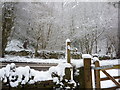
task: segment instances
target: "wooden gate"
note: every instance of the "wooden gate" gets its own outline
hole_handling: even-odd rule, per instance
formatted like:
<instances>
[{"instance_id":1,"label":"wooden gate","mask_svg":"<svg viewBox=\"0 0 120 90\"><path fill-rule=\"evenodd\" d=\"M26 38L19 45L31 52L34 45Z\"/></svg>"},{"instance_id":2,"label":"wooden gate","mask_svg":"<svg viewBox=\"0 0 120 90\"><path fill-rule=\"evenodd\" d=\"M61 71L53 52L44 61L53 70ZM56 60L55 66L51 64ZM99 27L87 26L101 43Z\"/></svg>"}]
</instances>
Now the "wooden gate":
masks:
<instances>
[{"instance_id":1,"label":"wooden gate","mask_svg":"<svg viewBox=\"0 0 120 90\"><path fill-rule=\"evenodd\" d=\"M97 61L93 64L95 64L95 67L91 67L91 58L83 58L83 64L84 62L83 67L81 67L79 71L80 71L80 75L79 73L80 77L79 79L80 87L81 88L86 88L84 89L88 88L92 88L90 89L92 90L94 81L92 79L92 68L94 70L95 78L95 88L99 90L100 90L103 89L101 90L106 89L113 90L117 88L120 88L120 84L119 80L117 81L116 79L120 79L120 78L119 74L118 76L111 76L106 70L116 69L120 69L120 64L116 65L112 65L100 66L100 65L99 61ZM101 88L101 81L106 81L107 80L111 80L116 86L115 87L105 88ZM100 71L101 71L108 77L102 78L100 78Z\"/></svg>"},{"instance_id":2,"label":"wooden gate","mask_svg":"<svg viewBox=\"0 0 120 90\"><path fill-rule=\"evenodd\" d=\"M116 79L120 79L120 76L112 76L105 70L116 69L120 69L120 64L116 65L110 65L104 66L100 66L99 61L96 61L95 64L95 69L94 67L95 75L95 87L101 89L101 83L99 82L107 80L110 80L117 86L109 88L109 89L113 89L112 90L116 88L120 88L120 82L117 82ZM100 78L100 71L101 71L108 77L104 78ZM107 87L107 89L108 89L108 88Z\"/></svg>"}]
</instances>

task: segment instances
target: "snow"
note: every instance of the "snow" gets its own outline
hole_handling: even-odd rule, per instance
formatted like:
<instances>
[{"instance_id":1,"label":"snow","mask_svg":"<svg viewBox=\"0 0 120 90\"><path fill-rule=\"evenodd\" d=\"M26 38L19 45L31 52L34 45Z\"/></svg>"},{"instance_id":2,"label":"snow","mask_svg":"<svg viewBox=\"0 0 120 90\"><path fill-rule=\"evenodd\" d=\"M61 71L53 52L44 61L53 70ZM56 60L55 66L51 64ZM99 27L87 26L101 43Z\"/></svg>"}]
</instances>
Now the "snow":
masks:
<instances>
[{"instance_id":1,"label":"snow","mask_svg":"<svg viewBox=\"0 0 120 90\"><path fill-rule=\"evenodd\" d=\"M33 63L31 62L36 63L55 63L53 64L64 63L68 61L65 59L44 59L32 58L28 58L20 56L9 56L7 54L5 58L0 58L0 62L29 62ZM71 61L72 65L73 65L77 68L84 66L83 65L83 59L71 59Z\"/></svg>"},{"instance_id":2,"label":"snow","mask_svg":"<svg viewBox=\"0 0 120 90\"><path fill-rule=\"evenodd\" d=\"M56 67L54 66L49 69L50 74L51 73L55 72L54 73L60 76L60 82L62 80L64 75L65 75L65 71L64 73L65 68L69 67L67 68L73 67L68 63L59 63ZM60 71L62 72L57 72Z\"/></svg>"},{"instance_id":3,"label":"snow","mask_svg":"<svg viewBox=\"0 0 120 90\"><path fill-rule=\"evenodd\" d=\"M41 63L53 63L66 62L66 59L45 59L33 58L29 58L18 56L7 56L7 54L5 58L0 58L0 62L28 62Z\"/></svg>"},{"instance_id":4,"label":"snow","mask_svg":"<svg viewBox=\"0 0 120 90\"><path fill-rule=\"evenodd\" d=\"M99 61L100 65L100 66L111 65L118 65L120 62L120 60L118 59L114 59L116 60L105 60Z\"/></svg>"},{"instance_id":5,"label":"snow","mask_svg":"<svg viewBox=\"0 0 120 90\"><path fill-rule=\"evenodd\" d=\"M29 48L30 49L24 49L23 47L23 43L18 40L14 39L10 41L9 41L5 50L8 51L20 51L24 50L29 51L33 51Z\"/></svg>"},{"instance_id":6,"label":"snow","mask_svg":"<svg viewBox=\"0 0 120 90\"><path fill-rule=\"evenodd\" d=\"M20 84L25 84L27 83L32 84L39 81L53 80L55 82L60 83L61 80L62 82L63 78L64 74L65 76L65 68L68 67L73 67L68 63L60 63L56 66L54 66L48 69L50 70L46 71L38 71L30 68L29 66L21 67L16 68L15 64L14 63L10 63L12 64L9 64L5 67L1 69L0 70L0 79L1 81L4 80L4 82L7 82L7 78L9 78L10 83L11 87L16 87ZM56 74L60 77L60 82L59 80L58 77L52 77L53 72L54 73ZM30 78L35 77L32 79ZM72 81L71 84L73 81L72 79Z\"/></svg>"},{"instance_id":7,"label":"snow","mask_svg":"<svg viewBox=\"0 0 120 90\"><path fill-rule=\"evenodd\" d=\"M110 80L106 80L108 81L102 81L101 84L101 88L103 88L110 87L108 88L112 87L115 87L116 85ZM115 80L118 81L118 79Z\"/></svg>"},{"instance_id":8,"label":"snow","mask_svg":"<svg viewBox=\"0 0 120 90\"><path fill-rule=\"evenodd\" d=\"M69 46L67 43L72 41L69 40L71 39L67 39L66 42L66 51L65 56L66 60L68 56L67 57L68 53L68 50L71 50L70 44Z\"/></svg>"},{"instance_id":9,"label":"snow","mask_svg":"<svg viewBox=\"0 0 120 90\"><path fill-rule=\"evenodd\" d=\"M91 58L93 57L89 54L82 54L82 58Z\"/></svg>"},{"instance_id":10,"label":"snow","mask_svg":"<svg viewBox=\"0 0 120 90\"><path fill-rule=\"evenodd\" d=\"M9 51L20 51L23 47L22 48L22 43L20 41L16 40L13 40L9 42L8 41L7 48L4 50Z\"/></svg>"},{"instance_id":11,"label":"snow","mask_svg":"<svg viewBox=\"0 0 120 90\"><path fill-rule=\"evenodd\" d=\"M71 62L71 64L77 68L82 67L83 67L83 59L77 59L79 60L75 59L72 59Z\"/></svg>"},{"instance_id":12,"label":"snow","mask_svg":"<svg viewBox=\"0 0 120 90\"><path fill-rule=\"evenodd\" d=\"M68 44L67 49L71 50L70 44L69 46Z\"/></svg>"},{"instance_id":13,"label":"snow","mask_svg":"<svg viewBox=\"0 0 120 90\"><path fill-rule=\"evenodd\" d=\"M116 85L110 80L105 80L107 81L103 81L99 82L101 83L101 88L106 88L115 87ZM120 73L120 69L114 69L110 70L105 70L112 76L120 76L120 75L119 71ZM93 84L93 88L95 88L95 81L94 70L92 70L92 78ZM101 70L100 73L100 78L103 78L107 77ZM115 80L118 81L118 79Z\"/></svg>"},{"instance_id":14,"label":"snow","mask_svg":"<svg viewBox=\"0 0 120 90\"><path fill-rule=\"evenodd\" d=\"M9 64L5 67L1 69L0 70L0 80L3 80L3 82L7 82L7 80L5 76L10 77L9 79L11 80L15 78L16 77L12 78L9 76L13 75L18 75L19 77L17 81L13 83L14 82L10 82L10 85L14 87L18 85L19 82L21 82L21 84L24 84L28 82L29 77L35 76L34 77L34 79L29 81L29 84L32 84L38 81L53 80L53 82L60 83L60 81L58 80L62 80L64 75L65 75L64 69L67 67L71 67L71 65L67 63L66 64L66 59L43 59L33 58L29 58L17 56L7 56L4 58L0 58L1 63L3 61L22 62L26 62L43 63L54 63L59 65L55 66L54 66L48 69L50 70L46 71L39 71L32 69L31 70L29 66L24 67L20 67L16 68L14 63L10 64ZM93 63L94 61L98 61L100 62L100 66L112 65L116 65L119 64L120 59L110 60L104 60L100 61L97 57L93 57L92 59ZM77 68L82 67L83 65L83 59L71 59L71 64ZM113 83L109 80L105 81L102 81L101 83L101 87L104 88L110 87L114 86L114 83ZM114 70L107 70L108 73L113 76L119 76L119 72L120 70L116 69L112 69ZM56 78L58 77L51 77L51 74L54 73L60 76L60 79ZM25 80L21 81L21 76L24 75L26 76ZM105 75L101 72L100 71L101 78L103 78L107 76ZM94 70L92 70L93 74L92 72L93 76L92 76L93 78L93 82L94 80ZM15 72L15 73L13 72L14 70ZM94 85L93 85L94 87L96 86ZM11 70L12 67L12 72ZM110 86L107 85L109 84ZM86 58L86 55L85 56Z\"/></svg>"},{"instance_id":15,"label":"snow","mask_svg":"<svg viewBox=\"0 0 120 90\"><path fill-rule=\"evenodd\" d=\"M0 58L0 62L27 62L42 63L53 63L57 64L61 62L65 63L66 61L67 63L66 59L46 59L32 58L28 58L20 56L7 56L6 54L5 58ZM115 65L119 64L120 60L120 59L116 59L112 60L103 60L98 62L100 62L100 66L111 65ZM71 63L78 68L83 66L83 59L71 59ZM93 60L91 61L94 61L99 60L97 59L99 58L95 57L91 59Z\"/></svg>"},{"instance_id":16,"label":"snow","mask_svg":"<svg viewBox=\"0 0 120 90\"><path fill-rule=\"evenodd\" d=\"M120 70L120 69L112 69L110 70L106 70L110 75L115 76L120 76L120 72L119 74ZM105 78L106 76L101 70L100 75L101 73L101 78Z\"/></svg>"},{"instance_id":17,"label":"snow","mask_svg":"<svg viewBox=\"0 0 120 90\"><path fill-rule=\"evenodd\" d=\"M71 42L70 39L67 39L66 42L67 44L67 42Z\"/></svg>"},{"instance_id":18,"label":"snow","mask_svg":"<svg viewBox=\"0 0 120 90\"><path fill-rule=\"evenodd\" d=\"M101 85L102 88L111 87L115 87L116 85L110 80L105 80L107 81L103 81L102 80ZM119 74L120 70L120 69L114 69L110 70L105 70L112 76L120 76L120 72ZM105 78L106 76L102 71L100 72L101 78ZM116 79L117 81L119 80L117 79ZM109 86L108 87L108 85L109 85Z\"/></svg>"},{"instance_id":19,"label":"snow","mask_svg":"<svg viewBox=\"0 0 120 90\"><path fill-rule=\"evenodd\" d=\"M94 57L92 58L93 62L99 61L100 60L96 57Z\"/></svg>"}]
</instances>

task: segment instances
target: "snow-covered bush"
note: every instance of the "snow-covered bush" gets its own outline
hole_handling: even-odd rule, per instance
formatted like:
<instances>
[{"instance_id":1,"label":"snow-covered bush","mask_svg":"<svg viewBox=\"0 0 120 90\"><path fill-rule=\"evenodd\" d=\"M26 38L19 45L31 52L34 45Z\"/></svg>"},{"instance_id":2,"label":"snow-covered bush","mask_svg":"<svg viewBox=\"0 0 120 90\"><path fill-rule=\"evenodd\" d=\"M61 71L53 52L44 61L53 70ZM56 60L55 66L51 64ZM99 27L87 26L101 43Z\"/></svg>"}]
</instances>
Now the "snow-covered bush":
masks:
<instances>
[{"instance_id":1,"label":"snow-covered bush","mask_svg":"<svg viewBox=\"0 0 120 90\"><path fill-rule=\"evenodd\" d=\"M19 51L23 50L23 46L22 42L21 42L18 40L14 40L16 39L9 41L7 44L7 46L5 50L8 51Z\"/></svg>"}]
</instances>

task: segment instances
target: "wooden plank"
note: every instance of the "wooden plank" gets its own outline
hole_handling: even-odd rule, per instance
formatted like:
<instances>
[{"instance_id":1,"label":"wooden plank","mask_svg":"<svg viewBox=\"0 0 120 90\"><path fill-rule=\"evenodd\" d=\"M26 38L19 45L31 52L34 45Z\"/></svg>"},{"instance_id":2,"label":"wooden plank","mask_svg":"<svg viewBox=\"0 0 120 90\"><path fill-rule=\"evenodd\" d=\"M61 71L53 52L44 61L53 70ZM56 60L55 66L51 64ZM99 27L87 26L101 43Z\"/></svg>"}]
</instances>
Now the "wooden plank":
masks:
<instances>
[{"instance_id":1,"label":"wooden plank","mask_svg":"<svg viewBox=\"0 0 120 90\"><path fill-rule=\"evenodd\" d=\"M113 77L108 73L104 70L101 71L104 73L109 79L110 77L110 81L111 80L119 87L120 87L120 83L116 81L114 77Z\"/></svg>"},{"instance_id":2,"label":"wooden plank","mask_svg":"<svg viewBox=\"0 0 120 90\"><path fill-rule=\"evenodd\" d=\"M103 70L116 69L120 69L120 64L118 65L111 65L101 66L93 68L93 69L98 70Z\"/></svg>"},{"instance_id":3,"label":"wooden plank","mask_svg":"<svg viewBox=\"0 0 120 90\"><path fill-rule=\"evenodd\" d=\"M91 64L91 58L84 58L84 73L85 71L84 76L85 84L85 88L88 88L86 89L91 88L92 89L93 88L92 85L92 77Z\"/></svg>"},{"instance_id":4,"label":"wooden plank","mask_svg":"<svg viewBox=\"0 0 120 90\"><path fill-rule=\"evenodd\" d=\"M101 78L100 81L110 80L111 79L107 77L105 78ZM119 79L120 79L120 76L115 76L112 78Z\"/></svg>"},{"instance_id":5,"label":"wooden plank","mask_svg":"<svg viewBox=\"0 0 120 90\"><path fill-rule=\"evenodd\" d=\"M93 70L95 71L94 75L95 73L95 87L97 88L101 88L100 81L100 70ZM95 67L99 67L100 65L99 66L99 61L96 61L95 63Z\"/></svg>"}]
</instances>

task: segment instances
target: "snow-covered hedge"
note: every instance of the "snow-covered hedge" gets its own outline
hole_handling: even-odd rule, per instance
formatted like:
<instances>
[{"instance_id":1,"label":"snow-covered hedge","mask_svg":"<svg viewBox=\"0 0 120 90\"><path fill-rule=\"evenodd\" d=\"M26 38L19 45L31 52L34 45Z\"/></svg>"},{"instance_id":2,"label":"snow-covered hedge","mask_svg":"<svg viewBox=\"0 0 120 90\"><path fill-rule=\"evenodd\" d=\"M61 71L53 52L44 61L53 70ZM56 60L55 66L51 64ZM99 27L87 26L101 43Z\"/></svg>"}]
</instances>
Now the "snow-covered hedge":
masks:
<instances>
[{"instance_id":1,"label":"snow-covered hedge","mask_svg":"<svg viewBox=\"0 0 120 90\"><path fill-rule=\"evenodd\" d=\"M23 42L22 42L18 40L15 39L10 41L7 43L7 46L5 50L7 52L4 52L8 55L22 56L33 57L34 55L34 48L29 46L27 49L24 49L23 46ZM42 51L38 51L38 53L37 57L44 59L56 59L65 58L65 51L55 51L41 50ZM81 53L77 52L71 52L71 55L73 59L80 59L81 57Z\"/></svg>"},{"instance_id":2,"label":"snow-covered hedge","mask_svg":"<svg viewBox=\"0 0 120 90\"><path fill-rule=\"evenodd\" d=\"M28 66L22 67L17 67L16 69L16 65L14 63L10 63L12 64L8 64L5 68L4 66L1 70L0 68L0 79L3 83L10 84L11 87L15 87L26 84L33 84L37 82L51 80L53 80L54 83L62 85L64 84L61 84L64 76L65 74L65 69L66 67L70 67L70 64L66 63L61 63L56 66L54 66L48 69L50 70L46 71L39 71L32 69ZM73 80L70 81L73 83ZM75 85L75 82L74 83Z\"/></svg>"}]
</instances>

